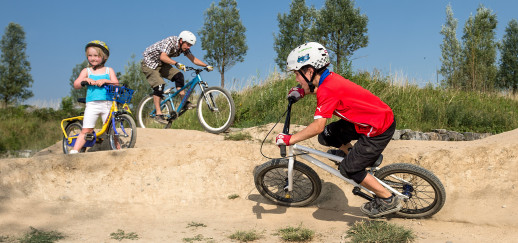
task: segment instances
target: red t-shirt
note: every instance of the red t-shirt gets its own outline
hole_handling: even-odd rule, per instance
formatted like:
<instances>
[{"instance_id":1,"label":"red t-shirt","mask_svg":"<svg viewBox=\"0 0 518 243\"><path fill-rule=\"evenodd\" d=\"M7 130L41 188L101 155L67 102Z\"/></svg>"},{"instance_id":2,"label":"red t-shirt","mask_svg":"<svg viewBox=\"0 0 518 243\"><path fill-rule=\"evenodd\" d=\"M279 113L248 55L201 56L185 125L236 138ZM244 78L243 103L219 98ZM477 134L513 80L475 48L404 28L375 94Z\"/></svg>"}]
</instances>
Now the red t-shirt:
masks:
<instances>
[{"instance_id":1,"label":"red t-shirt","mask_svg":"<svg viewBox=\"0 0 518 243\"><path fill-rule=\"evenodd\" d=\"M325 118L331 118L333 114L345 120L354 124L357 132L365 135L369 137L373 137L383 133L391 126L394 120L394 116L390 107L369 91L335 73L331 72L318 87L317 92L317 107L315 112L314 119Z\"/></svg>"}]
</instances>

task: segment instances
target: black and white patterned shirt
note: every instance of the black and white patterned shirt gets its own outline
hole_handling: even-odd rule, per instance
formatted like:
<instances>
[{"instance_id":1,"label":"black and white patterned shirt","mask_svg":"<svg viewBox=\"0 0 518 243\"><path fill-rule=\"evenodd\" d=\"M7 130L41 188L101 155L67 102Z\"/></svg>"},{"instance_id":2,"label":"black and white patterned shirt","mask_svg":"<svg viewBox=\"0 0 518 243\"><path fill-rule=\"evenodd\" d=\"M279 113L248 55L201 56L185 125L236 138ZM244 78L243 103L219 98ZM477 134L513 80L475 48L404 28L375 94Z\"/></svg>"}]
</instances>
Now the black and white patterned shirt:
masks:
<instances>
[{"instance_id":1,"label":"black and white patterned shirt","mask_svg":"<svg viewBox=\"0 0 518 243\"><path fill-rule=\"evenodd\" d=\"M192 53L189 49L183 53L178 42L179 38L176 36L171 36L155 43L147 48L146 49L143 54L144 59L143 60L146 65L150 68L155 69L161 64L160 57L162 52L166 53L170 57L177 57L182 53L186 56Z\"/></svg>"}]
</instances>

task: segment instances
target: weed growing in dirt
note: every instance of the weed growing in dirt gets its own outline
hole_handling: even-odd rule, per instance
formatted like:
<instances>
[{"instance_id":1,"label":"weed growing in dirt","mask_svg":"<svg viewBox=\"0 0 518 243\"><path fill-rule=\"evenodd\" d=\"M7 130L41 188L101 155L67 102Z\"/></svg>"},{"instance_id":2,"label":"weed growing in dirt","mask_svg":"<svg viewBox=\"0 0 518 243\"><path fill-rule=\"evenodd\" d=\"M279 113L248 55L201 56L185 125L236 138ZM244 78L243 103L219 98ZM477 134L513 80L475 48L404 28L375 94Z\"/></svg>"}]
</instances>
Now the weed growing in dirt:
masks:
<instances>
[{"instance_id":1,"label":"weed growing in dirt","mask_svg":"<svg viewBox=\"0 0 518 243\"><path fill-rule=\"evenodd\" d=\"M206 238L201 234L199 234L194 237L188 238L183 238L182 240L185 242L191 243L196 241L200 241L213 242L212 238Z\"/></svg>"},{"instance_id":2,"label":"weed growing in dirt","mask_svg":"<svg viewBox=\"0 0 518 243\"><path fill-rule=\"evenodd\" d=\"M299 226L295 228L290 226L290 227L279 229L277 235L278 235L285 241L301 242L310 241L312 240L315 234L313 230L303 228L301 224L300 226Z\"/></svg>"},{"instance_id":3,"label":"weed growing in dirt","mask_svg":"<svg viewBox=\"0 0 518 243\"><path fill-rule=\"evenodd\" d=\"M251 231L238 231L228 237L233 240L237 240L241 242L245 242L254 241L259 239L263 236L262 235L254 230L249 230Z\"/></svg>"},{"instance_id":4,"label":"weed growing in dirt","mask_svg":"<svg viewBox=\"0 0 518 243\"><path fill-rule=\"evenodd\" d=\"M127 233L120 229L118 229L117 232L116 232L110 234L111 238L112 239L119 240L117 241L122 241L123 239L138 240L139 238L138 234L137 234L134 232Z\"/></svg>"},{"instance_id":5,"label":"weed growing in dirt","mask_svg":"<svg viewBox=\"0 0 518 243\"><path fill-rule=\"evenodd\" d=\"M252 136L248 133L239 132L237 133L233 133L225 135L224 140L240 141L245 140L252 140Z\"/></svg>"},{"instance_id":6,"label":"weed growing in dirt","mask_svg":"<svg viewBox=\"0 0 518 243\"><path fill-rule=\"evenodd\" d=\"M352 243L382 242L387 243L400 243L413 242L416 237L414 233L410 230L404 228L404 227L393 224L390 224L384 221L361 221L355 223L347 232L347 238L351 238Z\"/></svg>"},{"instance_id":7,"label":"weed growing in dirt","mask_svg":"<svg viewBox=\"0 0 518 243\"><path fill-rule=\"evenodd\" d=\"M27 233L22 237L19 240L20 243L52 243L65 238L65 237L62 233L55 231L44 231L36 229L37 228L30 227L30 232Z\"/></svg>"},{"instance_id":8,"label":"weed growing in dirt","mask_svg":"<svg viewBox=\"0 0 518 243\"><path fill-rule=\"evenodd\" d=\"M205 224L196 222L193 221L193 222L188 223L188 224L187 228L192 227L197 227L195 228L200 227L207 227Z\"/></svg>"},{"instance_id":9,"label":"weed growing in dirt","mask_svg":"<svg viewBox=\"0 0 518 243\"><path fill-rule=\"evenodd\" d=\"M233 199L239 198L239 195L237 194L232 194L228 196L228 199L234 200Z\"/></svg>"}]
</instances>

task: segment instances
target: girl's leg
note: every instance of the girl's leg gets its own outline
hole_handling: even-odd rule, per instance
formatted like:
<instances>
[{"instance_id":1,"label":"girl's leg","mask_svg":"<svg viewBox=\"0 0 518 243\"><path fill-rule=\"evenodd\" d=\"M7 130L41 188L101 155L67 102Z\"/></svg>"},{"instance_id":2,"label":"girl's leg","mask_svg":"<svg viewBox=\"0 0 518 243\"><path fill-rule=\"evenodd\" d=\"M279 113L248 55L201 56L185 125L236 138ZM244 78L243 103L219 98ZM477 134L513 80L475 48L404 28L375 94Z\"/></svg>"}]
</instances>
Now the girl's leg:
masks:
<instances>
[{"instance_id":1,"label":"girl's leg","mask_svg":"<svg viewBox=\"0 0 518 243\"><path fill-rule=\"evenodd\" d=\"M78 151L83 147L86 142L85 137L86 134L88 133L92 133L94 129L92 128L83 128L81 132L78 136L74 145L74 146L73 150Z\"/></svg>"}]
</instances>

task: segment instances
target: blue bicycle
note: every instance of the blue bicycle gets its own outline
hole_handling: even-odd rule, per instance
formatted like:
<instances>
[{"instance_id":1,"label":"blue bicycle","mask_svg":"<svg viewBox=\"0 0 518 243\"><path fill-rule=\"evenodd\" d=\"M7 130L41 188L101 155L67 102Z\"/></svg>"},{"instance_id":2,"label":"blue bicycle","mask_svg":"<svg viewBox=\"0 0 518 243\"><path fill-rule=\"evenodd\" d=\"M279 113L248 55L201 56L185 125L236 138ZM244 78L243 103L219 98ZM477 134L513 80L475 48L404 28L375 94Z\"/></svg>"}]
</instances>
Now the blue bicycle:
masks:
<instances>
[{"instance_id":1,"label":"blue bicycle","mask_svg":"<svg viewBox=\"0 0 518 243\"><path fill-rule=\"evenodd\" d=\"M230 127L234 120L236 110L232 97L228 91L220 87L208 87L207 83L203 81L200 73L203 71L208 71L206 68L198 69L191 67L186 67L186 71L194 71L194 78L178 91L174 86L164 91L164 96L160 103L160 107L168 122L165 126L166 129L171 127L172 122L177 119L188 110L186 104L196 87L200 87L201 93L196 104L197 116L200 123L206 131L217 134L225 131ZM143 128L150 127L160 127L165 125L156 123L154 119L156 115L156 110L153 101L153 97L151 93L143 99L138 106L137 110L137 114L139 126ZM179 93L185 89L185 95L180 102Z\"/></svg>"}]
</instances>

